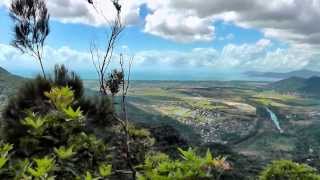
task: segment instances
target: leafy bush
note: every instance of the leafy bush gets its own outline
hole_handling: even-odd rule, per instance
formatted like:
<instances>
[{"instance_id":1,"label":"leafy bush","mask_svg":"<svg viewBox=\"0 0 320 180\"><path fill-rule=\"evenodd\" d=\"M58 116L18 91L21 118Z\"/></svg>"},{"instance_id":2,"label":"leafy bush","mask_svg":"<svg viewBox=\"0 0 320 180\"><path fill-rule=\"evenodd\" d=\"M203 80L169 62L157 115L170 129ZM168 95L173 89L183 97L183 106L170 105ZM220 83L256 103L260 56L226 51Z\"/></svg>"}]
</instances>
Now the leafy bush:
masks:
<instances>
[{"instance_id":1,"label":"leafy bush","mask_svg":"<svg viewBox=\"0 0 320 180\"><path fill-rule=\"evenodd\" d=\"M90 134L85 131L85 116L79 107L75 107L75 92L68 87L59 87L57 86L44 93L48 100L48 107L51 107L46 114L28 111L27 116L23 119L17 122L26 129L26 133L24 137L19 137L14 145L4 144L0 147L0 169L5 167L4 171L0 172L0 178L5 179L15 178L17 179L25 177L39 179L74 179L80 174L86 174L82 177L88 177L93 176L99 178L110 176L112 168L108 155L108 149L106 143L101 139L97 138L94 134ZM15 152L13 157L9 159L9 150ZM27 159L24 161L21 159Z\"/></svg>"},{"instance_id":2,"label":"leafy bush","mask_svg":"<svg viewBox=\"0 0 320 180\"><path fill-rule=\"evenodd\" d=\"M225 171L230 169L230 166L224 157L220 157L214 158L208 149L207 154L203 157L198 156L195 151L191 147L186 151L179 149L181 156L182 160L174 160L170 159L167 155L160 153L146 157L144 165L142 166L143 170L143 174L139 174L138 177L139 180L165 180L188 179L218 179L223 173Z\"/></svg>"},{"instance_id":3,"label":"leafy bush","mask_svg":"<svg viewBox=\"0 0 320 180\"><path fill-rule=\"evenodd\" d=\"M92 127L105 127L109 125L116 124L112 115L114 113L112 105L108 99L109 98L100 98L95 100L95 101L87 99L83 94L84 89L81 79L74 73L69 71L63 66L55 66L54 75L50 78L44 79L43 77L39 76L34 79L29 81L20 88L15 96L10 98L8 104L5 108L3 114L3 127L4 131L3 135L11 144L17 144L20 138L28 135L28 128L20 121L26 117L35 118L30 116L30 112L35 113L40 120L33 119L28 119L27 122L31 120L35 123L40 123L46 115L52 113L53 107L61 111L61 109L66 116L67 114L69 120L73 119L77 119L79 114L86 115L87 121L85 122L89 129ZM57 94L61 94L62 96L56 96ZM57 101L62 102L58 105ZM37 126L42 124L33 124ZM52 93L51 97L48 93ZM59 90L62 92L57 92Z\"/></svg>"},{"instance_id":4,"label":"leafy bush","mask_svg":"<svg viewBox=\"0 0 320 180\"><path fill-rule=\"evenodd\" d=\"M264 169L261 173L259 179L262 180L305 180L303 179L310 180L320 180L320 176L315 169L309 166L308 165L295 163L291 161L287 160L278 160L280 161L275 161L273 162Z\"/></svg>"}]
</instances>

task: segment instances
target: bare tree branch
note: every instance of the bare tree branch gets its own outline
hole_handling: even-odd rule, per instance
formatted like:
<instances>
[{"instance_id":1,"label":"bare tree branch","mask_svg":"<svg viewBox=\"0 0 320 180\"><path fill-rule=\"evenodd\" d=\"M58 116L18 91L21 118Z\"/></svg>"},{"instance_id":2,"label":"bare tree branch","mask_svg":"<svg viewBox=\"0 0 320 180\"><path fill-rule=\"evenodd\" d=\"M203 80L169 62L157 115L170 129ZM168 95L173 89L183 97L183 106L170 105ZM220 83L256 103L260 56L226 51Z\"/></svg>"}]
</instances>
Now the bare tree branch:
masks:
<instances>
[{"instance_id":1,"label":"bare tree branch","mask_svg":"<svg viewBox=\"0 0 320 180\"><path fill-rule=\"evenodd\" d=\"M131 159L132 155L131 156L130 141L131 137L129 131L129 123L127 115L126 101L126 97L128 92L130 81L131 69L133 57L129 60L129 68L126 81L126 75L125 71L124 58L123 54L120 54L120 71L116 69L112 71L107 76L107 71L113 57L113 53L116 43L125 27L122 22L121 17L121 10L122 6L120 5L119 0L111 0L116 11L116 17L110 24L99 7L96 7L95 3L91 0L87 1L91 4L98 14L99 14L109 23L110 27L110 34L107 38L104 51L101 58L100 55L99 50L95 43L91 43L90 48L91 58L95 67L99 79L100 93L103 95L108 95L110 91L112 103L113 105L114 97L121 89L122 94L121 103L121 114L119 118L116 114L113 115L115 120L119 122L120 126L121 126L125 137L124 140L125 145L126 161L131 171L132 175L132 179L136 179L136 171Z\"/></svg>"},{"instance_id":2,"label":"bare tree branch","mask_svg":"<svg viewBox=\"0 0 320 180\"><path fill-rule=\"evenodd\" d=\"M96 11L99 14L105 19L107 23L109 23L111 33L110 34L106 41L105 48L102 59L98 54L94 55L93 51L98 51L98 47L97 46L93 46L91 45L90 49L92 61L94 61L94 65L97 70L98 68L97 74L99 79L99 83L100 89L101 94L106 95L108 94L107 88L105 82L106 77L106 73L113 57L113 53L115 45L119 37L119 36L125 27L122 22L121 17L121 6L118 0L111 0L116 11L116 16L114 20L110 23L109 22L100 8L96 7L95 3L92 1L89 2L93 7Z\"/></svg>"},{"instance_id":3,"label":"bare tree branch","mask_svg":"<svg viewBox=\"0 0 320 180\"><path fill-rule=\"evenodd\" d=\"M39 61L44 78L46 77L43 65L43 51L44 43L50 31L49 26L49 22L50 16L44 0L13 0L11 4L10 11L10 16L14 23L15 24L14 29L14 39L11 44L18 49L23 53L27 53L33 57L38 61Z\"/></svg>"}]
</instances>

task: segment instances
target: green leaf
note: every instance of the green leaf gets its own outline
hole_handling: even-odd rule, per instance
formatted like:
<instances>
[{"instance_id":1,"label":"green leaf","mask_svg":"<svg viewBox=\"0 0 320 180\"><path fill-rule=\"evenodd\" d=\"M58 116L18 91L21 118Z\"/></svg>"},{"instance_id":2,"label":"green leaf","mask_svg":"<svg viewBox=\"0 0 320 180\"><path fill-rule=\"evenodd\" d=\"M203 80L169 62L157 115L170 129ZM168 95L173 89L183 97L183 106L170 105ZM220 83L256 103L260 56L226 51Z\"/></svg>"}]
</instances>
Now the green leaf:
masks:
<instances>
[{"instance_id":1,"label":"green leaf","mask_svg":"<svg viewBox=\"0 0 320 180\"><path fill-rule=\"evenodd\" d=\"M207 149L206 155L205 159L207 163L211 162L213 159L212 155L209 149Z\"/></svg>"},{"instance_id":2,"label":"green leaf","mask_svg":"<svg viewBox=\"0 0 320 180\"><path fill-rule=\"evenodd\" d=\"M196 155L194 150L191 148L190 148L186 151L185 151L180 148L178 148L179 152L181 153L181 157L186 160L193 161L198 159Z\"/></svg>"},{"instance_id":3,"label":"green leaf","mask_svg":"<svg viewBox=\"0 0 320 180\"><path fill-rule=\"evenodd\" d=\"M23 160L19 160L16 164L15 162L14 168L14 171L15 175L14 180L27 180L32 178L30 176L28 179L26 173L28 168L30 164L29 160L27 159Z\"/></svg>"},{"instance_id":4,"label":"green leaf","mask_svg":"<svg viewBox=\"0 0 320 180\"><path fill-rule=\"evenodd\" d=\"M99 173L102 177L106 177L111 175L112 171L112 165L105 164L101 164L99 167Z\"/></svg>"},{"instance_id":5,"label":"green leaf","mask_svg":"<svg viewBox=\"0 0 320 180\"><path fill-rule=\"evenodd\" d=\"M74 92L70 89L72 88L66 87L53 87L50 92L46 92L44 93L46 97L48 97L53 105L59 110L62 110L66 108L72 104L74 100Z\"/></svg>"},{"instance_id":6,"label":"green leaf","mask_svg":"<svg viewBox=\"0 0 320 180\"><path fill-rule=\"evenodd\" d=\"M36 167L32 168L33 167L28 167L28 173L29 173L33 176L39 178L48 177L48 173L53 170L53 169L55 165L54 159L47 156L45 157L40 159L36 158L34 160L35 164L36 162Z\"/></svg>"},{"instance_id":7,"label":"green leaf","mask_svg":"<svg viewBox=\"0 0 320 180\"><path fill-rule=\"evenodd\" d=\"M0 157L0 169L5 165L8 160L6 157Z\"/></svg>"},{"instance_id":8,"label":"green leaf","mask_svg":"<svg viewBox=\"0 0 320 180\"><path fill-rule=\"evenodd\" d=\"M74 110L70 105L68 108L64 108L63 111L67 118L67 121L76 120L82 118L83 114L82 116L82 111L81 111L79 106L75 112Z\"/></svg>"},{"instance_id":9,"label":"green leaf","mask_svg":"<svg viewBox=\"0 0 320 180\"><path fill-rule=\"evenodd\" d=\"M139 174L137 177L141 180L147 179L164 180L187 179L215 179L221 175L224 171L230 169L229 164L225 160L225 158L213 158L213 157L209 150L204 157L198 156L194 149L190 148L186 151L180 148L178 148L182 159L174 160L170 159L167 155L159 154L152 156L147 156L145 161L144 166L139 166L143 168L143 174Z\"/></svg>"},{"instance_id":10,"label":"green leaf","mask_svg":"<svg viewBox=\"0 0 320 180\"><path fill-rule=\"evenodd\" d=\"M4 167L4 166L8 160L7 155L8 157L9 151L11 151L13 149L13 145L11 144L5 143L7 144L2 144L0 147L0 169Z\"/></svg>"},{"instance_id":11,"label":"green leaf","mask_svg":"<svg viewBox=\"0 0 320 180\"><path fill-rule=\"evenodd\" d=\"M34 113L32 113L23 120L20 122L24 125L30 127L34 129L39 130L44 126L47 121L47 119L45 118L39 117Z\"/></svg>"},{"instance_id":12,"label":"green leaf","mask_svg":"<svg viewBox=\"0 0 320 180\"><path fill-rule=\"evenodd\" d=\"M8 155L9 151L11 151L13 149L13 145L11 144L5 143L7 144L2 144L4 145L0 146L0 155L6 157Z\"/></svg>"},{"instance_id":13,"label":"green leaf","mask_svg":"<svg viewBox=\"0 0 320 180\"><path fill-rule=\"evenodd\" d=\"M73 146L72 146L68 148L67 148L63 146L61 147L57 148L59 149L55 148L54 147L54 151L60 159L65 160L70 158L75 155L75 152L73 150Z\"/></svg>"},{"instance_id":14,"label":"green leaf","mask_svg":"<svg viewBox=\"0 0 320 180\"><path fill-rule=\"evenodd\" d=\"M85 176L85 180L99 180L99 178L93 178L92 174L88 171L87 171Z\"/></svg>"}]
</instances>

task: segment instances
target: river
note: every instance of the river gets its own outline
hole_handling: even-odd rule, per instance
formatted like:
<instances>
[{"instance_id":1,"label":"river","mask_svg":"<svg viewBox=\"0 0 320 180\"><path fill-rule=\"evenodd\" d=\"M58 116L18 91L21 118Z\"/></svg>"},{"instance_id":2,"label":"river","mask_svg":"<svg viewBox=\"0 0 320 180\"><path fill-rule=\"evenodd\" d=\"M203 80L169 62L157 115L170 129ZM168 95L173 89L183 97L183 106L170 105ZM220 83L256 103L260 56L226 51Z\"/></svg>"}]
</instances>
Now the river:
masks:
<instances>
[{"instance_id":1,"label":"river","mask_svg":"<svg viewBox=\"0 0 320 180\"><path fill-rule=\"evenodd\" d=\"M270 116L271 121L272 120L276 127L279 131L281 133L283 133L284 132L280 126L280 124L278 118L275 113L271 111L267 106L266 109Z\"/></svg>"}]
</instances>

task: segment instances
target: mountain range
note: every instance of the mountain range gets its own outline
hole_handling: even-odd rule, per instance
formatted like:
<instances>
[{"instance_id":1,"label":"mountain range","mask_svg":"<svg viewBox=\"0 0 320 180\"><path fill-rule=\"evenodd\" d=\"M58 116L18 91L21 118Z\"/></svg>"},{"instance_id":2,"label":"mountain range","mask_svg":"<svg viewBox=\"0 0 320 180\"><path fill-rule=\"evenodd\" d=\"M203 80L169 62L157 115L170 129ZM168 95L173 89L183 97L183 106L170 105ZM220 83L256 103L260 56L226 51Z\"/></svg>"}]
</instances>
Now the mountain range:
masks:
<instances>
[{"instance_id":1,"label":"mountain range","mask_svg":"<svg viewBox=\"0 0 320 180\"><path fill-rule=\"evenodd\" d=\"M0 101L4 99L1 98L2 97L14 94L18 88L26 79L22 77L14 75L10 73L6 70L5 69L0 67L0 97Z\"/></svg>"},{"instance_id":2,"label":"mountain range","mask_svg":"<svg viewBox=\"0 0 320 180\"><path fill-rule=\"evenodd\" d=\"M293 71L284 73L272 72L267 72L249 71L245 72L244 74L250 77L259 77L272 78L281 79L285 79L293 77L306 78L310 78L314 76L320 76L320 72L316 71L309 70L305 69L300 69L302 70Z\"/></svg>"},{"instance_id":3,"label":"mountain range","mask_svg":"<svg viewBox=\"0 0 320 180\"><path fill-rule=\"evenodd\" d=\"M296 77L292 77L275 82L269 84L267 87L280 92L294 92L303 94L310 95L320 96L320 77L316 76L312 76L314 77L306 78Z\"/></svg>"}]
</instances>

